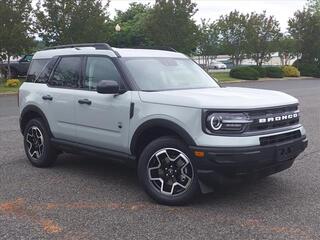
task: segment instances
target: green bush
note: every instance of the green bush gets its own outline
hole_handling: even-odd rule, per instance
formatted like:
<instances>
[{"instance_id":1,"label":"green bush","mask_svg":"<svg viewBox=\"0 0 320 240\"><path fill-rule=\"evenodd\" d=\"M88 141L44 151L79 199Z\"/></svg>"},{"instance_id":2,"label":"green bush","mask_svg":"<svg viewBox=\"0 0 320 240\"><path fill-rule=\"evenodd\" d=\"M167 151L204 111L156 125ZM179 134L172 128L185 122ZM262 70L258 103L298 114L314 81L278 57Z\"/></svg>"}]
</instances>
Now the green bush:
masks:
<instances>
[{"instance_id":1,"label":"green bush","mask_svg":"<svg viewBox=\"0 0 320 240\"><path fill-rule=\"evenodd\" d=\"M251 67L234 67L230 72L230 76L233 78L247 80L258 80L260 75L258 71Z\"/></svg>"},{"instance_id":2,"label":"green bush","mask_svg":"<svg viewBox=\"0 0 320 240\"><path fill-rule=\"evenodd\" d=\"M264 67L260 66L252 66L250 67L258 71L261 78L262 78L266 77L266 69Z\"/></svg>"},{"instance_id":3,"label":"green bush","mask_svg":"<svg viewBox=\"0 0 320 240\"><path fill-rule=\"evenodd\" d=\"M283 78L284 75L282 70L280 69L282 68L276 67L265 67L266 73L266 77L273 78Z\"/></svg>"},{"instance_id":4,"label":"green bush","mask_svg":"<svg viewBox=\"0 0 320 240\"><path fill-rule=\"evenodd\" d=\"M298 65L298 68L302 76L319 77L320 77L320 67L316 64L314 64L302 63Z\"/></svg>"},{"instance_id":5,"label":"green bush","mask_svg":"<svg viewBox=\"0 0 320 240\"><path fill-rule=\"evenodd\" d=\"M282 69L283 73L285 77L300 77L300 73L298 69L296 67L292 66L283 66Z\"/></svg>"}]
</instances>

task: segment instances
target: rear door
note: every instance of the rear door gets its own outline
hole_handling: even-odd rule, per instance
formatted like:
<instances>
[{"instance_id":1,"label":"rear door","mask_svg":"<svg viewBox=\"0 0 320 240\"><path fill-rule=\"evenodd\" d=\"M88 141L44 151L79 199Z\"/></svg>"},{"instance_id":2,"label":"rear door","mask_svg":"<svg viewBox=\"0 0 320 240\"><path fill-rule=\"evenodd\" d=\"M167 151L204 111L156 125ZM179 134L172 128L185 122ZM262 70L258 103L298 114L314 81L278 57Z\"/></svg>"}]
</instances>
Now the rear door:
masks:
<instances>
[{"instance_id":1,"label":"rear door","mask_svg":"<svg viewBox=\"0 0 320 240\"><path fill-rule=\"evenodd\" d=\"M128 148L129 117L131 98L131 92L129 91L121 95L109 94L100 94L96 92L96 86L100 80L113 80L118 82L121 88L124 88L122 77L119 72L112 59L105 56L89 56L85 59L83 75L83 82L80 90L75 93L76 116L77 130L77 141L84 144L93 146L122 152L126 152Z\"/></svg>"},{"instance_id":2,"label":"rear door","mask_svg":"<svg viewBox=\"0 0 320 240\"><path fill-rule=\"evenodd\" d=\"M82 56L65 56L60 58L59 58L46 86L43 90L42 97L43 104L42 105L45 109L45 113L48 119L51 130L53 134L56 138L74 141L76 128L75 123L75 94L78 90L81 76L81 70Z\"/></svg>"}]
</instances>

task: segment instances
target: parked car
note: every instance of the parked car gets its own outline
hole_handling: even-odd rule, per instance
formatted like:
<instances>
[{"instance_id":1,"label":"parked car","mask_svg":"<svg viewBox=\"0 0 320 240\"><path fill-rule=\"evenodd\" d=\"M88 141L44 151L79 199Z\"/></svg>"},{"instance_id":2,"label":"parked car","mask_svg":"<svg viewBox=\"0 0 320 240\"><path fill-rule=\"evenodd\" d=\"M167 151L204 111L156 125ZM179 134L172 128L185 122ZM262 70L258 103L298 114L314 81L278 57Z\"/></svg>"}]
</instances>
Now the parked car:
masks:
<instances>
[{"instance_id":1,"label":"parked car","mask_svg":"<svg viewBox=\"0 0 320 240\"><path fill-rule=\"evenodd\" d=\"M291 167L295 159L307 146L307 139L305 130L299 121L300 117L297 99L282 92L236 87L221 87L202 69L193 61L181 53L170 51L113 48L106 44L81 44L62 46L38 52L34 56L29 73L36 75L22 85L19 91L20 127L23 135L26 155L32 165L40 168L51 166L59 154L66 152L99 155L136 166L139 180L146 192L159 203L171 205L185 204L193 199L200 189L204 193L212 188L214 183L239 180L249 177L262 177L279 172ZM40 62L47 62L44 68L38 68Z\"/></svg>"},{"instance_id":2,"label":"parked car","mask_svg":"<svg viewBox=\"0 0 320 240\"><path fill-rule=\"evenodd\" d=\"M33 55L25 55L17 61L12 61L10 62L11 76L15 78L15 77L22 76L26 76L29 68L30 63L32 59ZM7 76L8 72L8 65L7 61L3 61L5 62L0 63L0 68L3 75Z\"/></svg>"},{"instance_id":3,"label":"parked car","mask_svg":"<svg viewBox=\"0 0 320 240\"><path fill-rule=\"evenodd\" d=\"M221 62L216 61L212 61L209 65L209 69L227 69L227 65Z\"/></svg>"}]
</instances>

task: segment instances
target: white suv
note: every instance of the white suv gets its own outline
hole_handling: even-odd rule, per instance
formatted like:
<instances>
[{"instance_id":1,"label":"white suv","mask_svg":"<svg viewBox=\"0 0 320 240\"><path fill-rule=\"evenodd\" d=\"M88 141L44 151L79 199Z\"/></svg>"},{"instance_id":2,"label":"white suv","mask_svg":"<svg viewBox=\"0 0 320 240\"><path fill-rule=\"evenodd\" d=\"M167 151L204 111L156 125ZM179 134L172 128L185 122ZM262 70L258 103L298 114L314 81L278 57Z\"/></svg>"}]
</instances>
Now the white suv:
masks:
<instances>
[{"instance_id":1,"label":"white suv","mask_svg":"<svg viewBox=\"0 0 320 240\"><path fill-rule=\"evenodd\" d=\"M97 154L137 166L138 176L143 187L152 198L161 203L174 205L188 202L199 190L206 191L211 188L212 184L242 179L253 176L266 176L287 169L293 164L294 160L307 146L307 140L304 129L299 122L298 100L281 92L230 87L222 88L194 62L184 55L173 51L111 48L108 44L80 44L61 46L37 52L34 56L29 70L28 79L21 87L19 92L20 120L21 131L24 136L24 144L27 157L35 167L49 167L61 152L67 152L85 154Z\"/></svg>"}]
</instances>

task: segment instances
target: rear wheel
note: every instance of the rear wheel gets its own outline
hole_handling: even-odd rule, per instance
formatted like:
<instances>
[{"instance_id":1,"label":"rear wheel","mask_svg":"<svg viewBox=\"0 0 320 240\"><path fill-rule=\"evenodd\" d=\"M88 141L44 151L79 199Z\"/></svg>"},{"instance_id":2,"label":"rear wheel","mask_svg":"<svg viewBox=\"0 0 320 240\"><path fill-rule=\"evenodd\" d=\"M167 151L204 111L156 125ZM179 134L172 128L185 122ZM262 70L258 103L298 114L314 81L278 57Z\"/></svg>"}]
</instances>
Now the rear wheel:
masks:
<instances>
[{"instance_id":1,"label":"rear wheel","mask_svg":"<svg viewBox=\"0 0 320 240\"><path fill-rule=\"evenodd\" d=\"M37 118L38 119L33 119L29 121L24 131L24 145L26 154L31 164L37 167L48 167L52 165L55 161L57 157L57 152L52 145L50 141L50 137L49 133L44 124L42 120Z\"/></svg>"},{"instance_id":2,"label":"rear wheel","mask_svg":"<svg viewBox=\"0 0 320 240\"><path fill-rule=\"evenodd\" d=\"M147 193L155 200L160 203L170 205L180 205L185 204L193 198L199 189L197 174L193 162L190 151L184 143L178 139L173 137L162 137L155 140L148 145L143 151L139 160L138 171L139 180Z\"/></svg>"}]
</instances>

